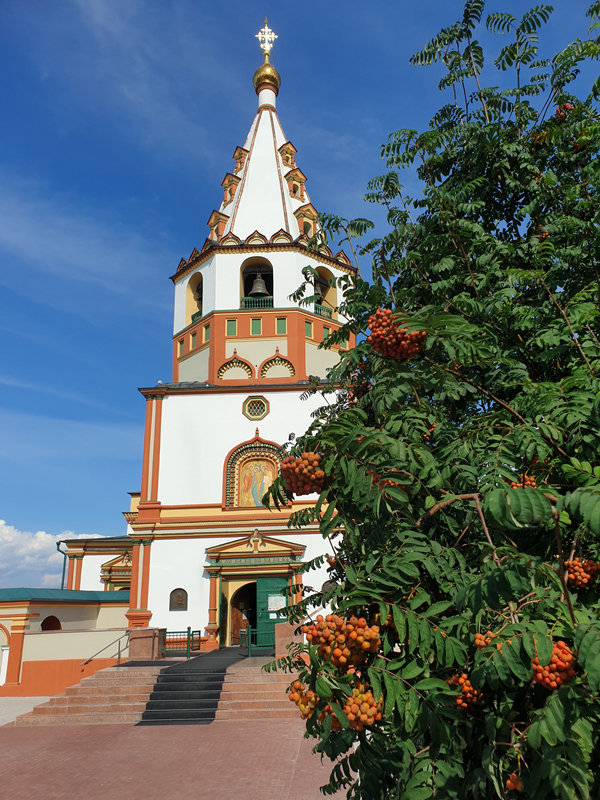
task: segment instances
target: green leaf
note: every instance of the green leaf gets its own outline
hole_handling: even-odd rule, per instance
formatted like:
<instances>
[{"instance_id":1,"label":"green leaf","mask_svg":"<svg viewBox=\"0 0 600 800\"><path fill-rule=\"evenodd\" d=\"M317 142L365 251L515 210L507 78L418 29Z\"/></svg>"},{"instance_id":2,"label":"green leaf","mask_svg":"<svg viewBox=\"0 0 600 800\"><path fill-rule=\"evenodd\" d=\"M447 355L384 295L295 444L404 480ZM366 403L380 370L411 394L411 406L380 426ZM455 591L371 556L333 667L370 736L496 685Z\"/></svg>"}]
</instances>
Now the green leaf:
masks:
<instances>
[{"instance_id":1,"label":"green leaf","mask_svg":"<svg viewBox=\"0 0 600 800\"><path fill-rule=\"evenodd\" d=\"M419 664L415 661L410 661L407 665L402 671L401 674L403 679L409 681L411 680L423 672L424 666Z\"/></svg>"},{"instance_id":2,"label":"green leaf","mask_svg":"<svg viewBox=\"0 0 600 800\"><path fill-rule=\"evenodd\" d=\"M327 682L321 677L317 677L315 690L318 696L324 698L328 698L331 696L332 692L331 688Z\"/></svg>"}]
</instances>

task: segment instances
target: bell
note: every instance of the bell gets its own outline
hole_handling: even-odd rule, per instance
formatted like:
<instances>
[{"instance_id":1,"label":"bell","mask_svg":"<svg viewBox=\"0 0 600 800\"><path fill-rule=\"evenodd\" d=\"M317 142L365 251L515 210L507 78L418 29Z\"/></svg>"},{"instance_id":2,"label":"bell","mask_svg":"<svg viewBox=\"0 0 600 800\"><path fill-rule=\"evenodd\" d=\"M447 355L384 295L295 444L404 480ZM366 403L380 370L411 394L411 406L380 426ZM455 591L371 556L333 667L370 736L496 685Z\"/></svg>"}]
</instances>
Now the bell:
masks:
<instances>
[{"instance_id":1,"label":"bell","mask_svg":"<svg viewBox=\"0 0 600 800\"><path fill-rule=\"evenodd\" d=\"M254 280L249 296L260 295L269 295L266 285L262 277L258 273Z\"/></svg>"}]
</instances>

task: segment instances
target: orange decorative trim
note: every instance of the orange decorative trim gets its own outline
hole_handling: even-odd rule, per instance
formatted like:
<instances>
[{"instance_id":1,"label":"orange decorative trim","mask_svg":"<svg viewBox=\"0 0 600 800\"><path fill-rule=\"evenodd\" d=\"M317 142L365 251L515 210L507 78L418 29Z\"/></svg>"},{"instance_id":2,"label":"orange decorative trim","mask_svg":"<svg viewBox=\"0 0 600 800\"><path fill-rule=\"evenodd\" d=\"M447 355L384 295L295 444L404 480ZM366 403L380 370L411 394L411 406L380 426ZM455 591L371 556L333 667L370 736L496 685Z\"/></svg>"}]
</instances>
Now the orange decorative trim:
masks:
<instances>
[{"instance_id":1,"label":"orange decorative trim","mask_svg":"<svg viewBox=\"0 0 600 800\"><path fill-rule=\"evenodd\" d=\"M146 609L137 609L126 612L126 616L129 621L129 628L142 628L149 627L149 623L152 616L152 612Z\"/></svg>"},{"instance_id":2,"label":"orange decorative trim","mask_svg":"<svg viewBox=\"0 0 600 800\"><path fill-rule=\"evenodd\" d=\"M1 630L5 633L8 645L10 644L10 640L11 636L9 631L4 625L0 624L0 630Z\"/></svg>"},{"instance_id":3,"label":"orange decorative trim","mask_svg":"<svg viewBox=\"0 0 600 800\"><path fill-rule=\"evenodd\" d=\"M75 590L80 590L81 586L81 577L83 560L83 556L75 558L76 562L74 586Z\"/></svg>"},{"instance_id":4,"label":"orange decorative trim","mask_svg":"<svg viewBox=\"0 0 600 800\"><path fill-rule=\"evenodd\" d=\"M75 557L69 554L68 559L68 566L67 585L67 589L74 589L75 566L74 561L75 563Z\"/></svg>"},{"instance_id":5,"label":"orange decorative trim","mask_svg":"<svg viewBox=\"0 0 600 800\"><path fill-rule=\"evenodd\" d=\"M156 404L156 409L154 417L154 429L153 446L152 463L153 465L151 486L149 487L150 493L150 500L156 503L158 496L159 470L160 458L161 429L162 413L162 405L163 395L158 395L155 400Z\"/></svg>"},{"instance_id":6,"label":"orange decorative trim","mask_svg":"<svg viewBox=\"0 0 600 800\"><path fill-rule=\"evenodd\" d=\"M141 486L140 500L144 501L148 499L148 484L150 449L151 426L152 422L153 401L153 397L146 397L146 412L144 438L143 451L142 479Z\"/></svg>"}]
</instances>

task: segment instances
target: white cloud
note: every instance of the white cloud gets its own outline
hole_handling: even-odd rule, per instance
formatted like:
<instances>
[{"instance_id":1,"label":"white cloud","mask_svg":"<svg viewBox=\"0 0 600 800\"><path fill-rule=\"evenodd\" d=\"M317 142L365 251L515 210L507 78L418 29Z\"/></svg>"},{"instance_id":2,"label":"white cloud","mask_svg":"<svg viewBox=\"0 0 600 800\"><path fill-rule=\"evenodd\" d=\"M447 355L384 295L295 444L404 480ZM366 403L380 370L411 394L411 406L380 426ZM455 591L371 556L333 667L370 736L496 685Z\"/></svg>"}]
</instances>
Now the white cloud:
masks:
<instances>
[{"instance_id":1,"label":"white cloud","mask_svg":"<svg viewBox=\"0 0 600 800\"><path fill-rule=\"evenodd\" d=\"M2 385L23 390L46 394L62 399L64 399L101 409L110 411L113 413L121 413L125 414L125 412L121 412L113 406L86 398L82 396L72 393L60 391L48 386L39 385L26 382L7 376L0 375L0 385Z\"/></svg>"},{"instance_id":2,"label":"white cloud","mask_svg":"<svg viewBox=\"0 0 600 800\"><path fill-rule=\"evenodd\" d=\"M57 550L56 545L62 539L99 538L96 534L75 534L70 530L58 535L52 535L42 531L33 532L21 531L0 519L0 586L7 587L25 586L30 587L60 587L63 557Z\"/></svg>"}]
</instances>

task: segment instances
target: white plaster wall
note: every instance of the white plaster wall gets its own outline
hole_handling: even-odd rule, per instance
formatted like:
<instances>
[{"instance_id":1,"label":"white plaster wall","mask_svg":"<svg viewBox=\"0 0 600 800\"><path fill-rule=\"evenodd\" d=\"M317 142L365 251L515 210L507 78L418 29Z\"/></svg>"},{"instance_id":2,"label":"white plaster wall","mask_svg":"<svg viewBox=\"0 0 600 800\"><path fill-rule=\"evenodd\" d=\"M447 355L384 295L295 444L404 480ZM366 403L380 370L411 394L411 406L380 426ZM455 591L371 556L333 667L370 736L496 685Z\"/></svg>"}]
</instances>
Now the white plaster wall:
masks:
<instances>
[{"instance_id":1,"label":"white plaster wall","mask_svg":"<svg viewBox=\"0 0 600 800\"><path fill-rule=\"evenodd\" d=\"M194 630L204 629L208 623L209 589L210 580L205 568L207 562L206 548L218 545L231 540L223 538L183 539L154 540L151 550L149 595L148 602L152 615L150 623L151 627L165 627L169 630L180 631L190 627ZM184 589L188 594L188 611L169 611L169 600L171 591L178 588Z\"/></svg>"},{"instance_id":2,"label":"white plaster wall","mask_svg":"<svg viewBox=\"0 0 600 800\"><path fill-rule=\"evenodd\" d=\"M39 618L30 620L29 630L34 632L41 631L41 624L46 617L50 616L54 616L58 618L61 624L63 630L77 630L93 628L97 628L97 619L99 606L95 604L91 605L87 605L83 604L79 605L65 606L49 604L43 607L35 606L35 613L39 614Z\"/></svg>"},{"instance_id":3,"label":"white plaster wall","mask_svg":"<svg viewBox=\"0 0 600 800\"><path fill-rule=\"evenodd\" d=\"M129 609L129 603L123 606L113 605L101 605L98 610L96 625L97 628L111 628L128 627L128 621L125 615Z\"/></svg>"},{"instance_id":4,"label":"white plaster wall","mask_svg":"<svg viewBox=\"0 0 600 800\"><path fill-rule=\"evenodd\" d=\"M85 554L82 562L81 581L80 590L92 590L96 591L104 589L104 585L100 579L101 567L103 563L105 563L115 557L114 555L92 555Z\"/></svg>"},{"instance_id":5,"label":"white plaster wall","mask_svg":"<svg viewBox=\"0 0 600 800\"><path fill-rule=\"evenodd\" d=\"M307 341L305 345L306 374L326 378L329 371L339 360L339 355L338 351L330 350L319 350L317 345Z\"/></svg>"},{"instance_id":6,"label":"white plaster wall","mask_svg":"<svg viewBox=\"0 0 600 800\"><path fill-rule=\"evenodd\" d=\"M207 314L214 310L238 310L240 305L240 271L242 264L249 258L248 253L229 251L225 247L199 268L175 285L174 333L180 332L189 322L185 316L185 301L188 282L192 275L201 270L203 277L203 315ZM302 269L309 265L315 267L326 266L336 278L344 274L341 270L335 269L307 252L269 252L266 248L264 252L257 251L255 255L264 257L272 264L274 283L274 309L296 308L299 305L287 299L303 282Z\"/></svg>"},{"instance_id":7,"label":"white plaster wall","mask_svg":"<svg viewBox=\"0 0 600 800\"><path fill-rule=\"evenodd\" d=\"M23 656L23 661L44 661L49 660L84 659L89 658L99 651L107 647L98 657L105 658L116 658L119 650L118 643L114 643L127 629L104 629L87 631L54 631L34 633L26 632L24 637ZM121 657L127 657L128 653L127 641L125 637L121 642Z\"/></svg>"},{"instance_id":8,"label":"white plaster wall","mask_svg":"<svg viewBox=\"0 0 600 800\"><path fill-rule=\"evenodd\" d=\"M191 382L195 381L204 382L208 380L209 351L209 347L205 347L204 349L179 362L179 382Z\"/></svg>"},{"instance_id":9,"label":"white plaster wall","mask_svg":"<svg viewBox=\"0 0 600 800\"><path fill-rule=\"evenodd\" d=\"M279 348L279 354L282 356L287 356L287 337L280 337L266 338L262 337L253 341L236 339L226 340L226 357L230 358L233 354L235 348L239 357L248 361L256 367L260 365L268 357L276 355L276 348Z\"/></svg>"},{"instance_id":10,"label":"white plaster wall","mask_svg":"<svg viewBox=\"0 0 600 800\"><path fill-rule=\"evenodd\" d=\"M300 436L311 423L311 412L322 405L323 401L319 394L301 402L299 391L262 392L260 387L253 387L246 393L236 393L166 396L163 403L158 498L163 505L175 505L221 503L223 490L223 467L228 453L236 446L253 438L258 426L261 438L280 444L286 442L291 431ZM270 412L264 419L257 422L246 418L242 413L243 402L250 395L262 395L270 402Z\"/></svg>"},{"instance_id":11,"label":"white plaster wall","mask_svg":"<svg viewBox=\"0 0 600 800\"><path fill-rule=\"evenodd\" d=\"M9 656L9 646L0 646L0 686L5 685Z\"/></svg>"},{"instance_id":12,"label":"white plaster wall","mask_svg":"<svg viewBox=\"0 0 600 800\"><path fill-rule=\"evenodd\" d=\"M171 631L186 630L189 626L194 630L201 629L203 634L208 622L210 579L205 569L207 562L206 549L232 540L217 537L198 539L173 539L155 540L151 549L150 582L148 603L153 615L149 624L153 627L164 627ZM305 545L304 561L308 561L320 554L330 554L330 549L319 533L302 533L297 532L268 534L276 538ZM188 611L169 612L169 599L172 589L183 588L188 592ZM328 578L326 566L302 576L304 583L318 590Z\"/></svg>"}]
</instances>

